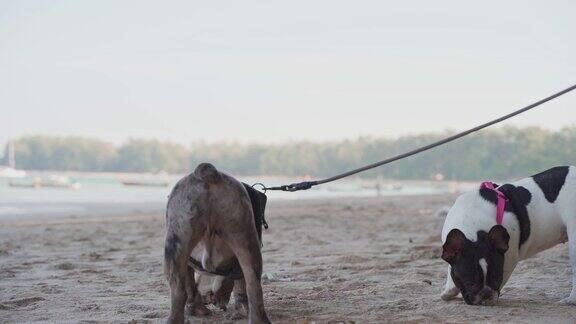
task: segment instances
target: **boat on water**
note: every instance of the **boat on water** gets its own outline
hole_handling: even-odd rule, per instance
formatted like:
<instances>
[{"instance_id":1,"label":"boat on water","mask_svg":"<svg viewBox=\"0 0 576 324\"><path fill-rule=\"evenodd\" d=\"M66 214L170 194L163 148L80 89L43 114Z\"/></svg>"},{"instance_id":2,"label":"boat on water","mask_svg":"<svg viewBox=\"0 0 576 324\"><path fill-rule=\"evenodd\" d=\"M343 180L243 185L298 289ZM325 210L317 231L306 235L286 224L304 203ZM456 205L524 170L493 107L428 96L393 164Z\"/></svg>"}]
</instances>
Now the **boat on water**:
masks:
<instances>
[{"instance_id":1,"label":"boat on water","mask_svg":"<svg viewBox=\"0 0 576 324\"><path fill-rule=\"evenodd\" d=\"M4 166L0 166L0 178L23 178L26 176L26 172L24 170L20 170L16 169L15 164L16 164L15 157L14 146L13 142L8 142L6 149L5 159L7 164Z\"/></svg>"},{"instance_id":2,"label":"boat on water","mask_svg":"<svg viewBox=\"0 0 576 324\"><path fill-rule=\"evenodd\" d=\"M122 184L126 186L147 187L166 187L170 184L169 183L168 181L156 181L136 180L119 180Z\"/></svg>"},{"instance_id":3,"label":"boat on water","mask_svg":"<svg viewBox=\"0 0 576 324\"><path fill-rule=\"evenodd\" d=\"M19 170L9 167L0 166L0 178L22 178L26 177L26 172L23 170Z\"/></svg>"},{"instance_id":4,"label":"boat on water","mask_svg":"<svg viewBox=\"0 0 576 324\"><path fill-rule=\"evenodd\" d=\"M76 190L81 188L80 183L72 181L66 176L52 175L47 178L36 177L26 181L10 181L9 184L10 187L23 188L51 188L72 189Z\"/></svg>"}]
</instances>

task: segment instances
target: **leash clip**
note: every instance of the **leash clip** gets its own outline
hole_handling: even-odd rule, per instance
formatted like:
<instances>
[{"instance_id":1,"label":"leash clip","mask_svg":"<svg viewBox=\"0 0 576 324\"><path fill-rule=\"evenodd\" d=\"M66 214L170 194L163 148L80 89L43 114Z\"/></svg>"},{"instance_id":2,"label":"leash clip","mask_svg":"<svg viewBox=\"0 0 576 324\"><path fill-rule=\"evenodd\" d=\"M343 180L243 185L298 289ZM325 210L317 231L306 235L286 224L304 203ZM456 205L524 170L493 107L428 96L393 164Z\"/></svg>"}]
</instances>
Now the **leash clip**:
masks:
<instances>
[{"instance_id":1,"label":"leash clip","mask_svg":"<svg viewBox=\"0 0 576 324\"><path fill-rule=\"evenodd\" d=\"M313 186L318 184L317 181L304 181L306 182L295 183L287 185L283 185L275 187L267 187L263 184L261 183L256 183L251 186L254 188L259 185L264 192L265 193L269 190L276 190L288 192L293 192L297 191L310 189Z\"/></svg>"},{"instance_id":2,"label":"leash clip","mask_svg":"<svg viewBox=\"0 0 576 324\"><path fill-rule=\"evenodd\" d=\"M268 188L263 184L261 183L254 183L252 186L252 188L257 189L255 190L259 190L255 187L260 186L262 191L263 191L264 194L266 194Z\"/></svg>"},{"instance_id":3,"label":"leash clip","mask_svg":"<svg viewBox=\"0 0 576 324\"><path fill-rule=\"evenodd\" d=\"M305 182L295 183L288 185L286 185L282 186L282 190L285 191L293 192L301 190L306 190L311 188L314 184L314 182L308 181Z\"/></svg>"}]
</instances>

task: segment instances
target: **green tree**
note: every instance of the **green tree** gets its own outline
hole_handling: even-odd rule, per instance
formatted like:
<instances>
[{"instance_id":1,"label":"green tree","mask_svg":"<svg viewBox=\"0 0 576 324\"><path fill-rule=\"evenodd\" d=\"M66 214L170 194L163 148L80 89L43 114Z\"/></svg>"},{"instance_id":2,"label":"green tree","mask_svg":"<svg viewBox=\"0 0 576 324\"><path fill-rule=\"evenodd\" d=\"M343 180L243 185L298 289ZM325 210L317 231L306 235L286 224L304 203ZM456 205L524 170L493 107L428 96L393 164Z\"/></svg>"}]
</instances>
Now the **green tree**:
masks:
<instances>
[{"instance_id":1,"label":"green tree","mask_svg":"<svg viewBox=\"0 0 576 324\"><path fill-rule=\"evenodd\" d=\"M25 169L48 170L160 172L179 173L192 169L201 162L211 162L224 171L237 175L269 175L326 177L364 165L431 143L455 132L447 131L440 133L430 133L400 137L396 139L363 137L357 139L319 143L305 142L294 142L278 145L223 143L195 143L189 150L178 144L153 140L132 139L118 148L109 143L89 138L70 137L27 136L15 141L17 167ZM434 149L361 174L364 177L380 176L399 179L428 179L440 172L446 179L465 180L478 180L487 179L504 180L526 176L556 165L576 165L576 125L554 132L536 127L518 128L511 127L495 128L471 135Z\"/></svg>"},{"instance_id":2,"label":"green tree","mask_svg":"<svg viewBox=\"0 0 576 324\"><path fill-rule=\"evenodd\" d=\"M157 140L130 139L127 143L122 145L118 150L118 155L114 169L117 171L140 172L154 172L152 173L163 172L174 173L185 172L188 159L188 151L181 145L168 142L161 142Z\"/></svg>"},{"instance_id":3,"label":"green tree","mask_svg":"<svg viewBox=\"0 0 576 324\"><path fill-rule=\"evenodd\" d=\"M107 170L110 164L116 157L116 149L112 144L98 140L80 137L59 137L37 136L26 136L15 141L15 151L17 167L25 169L44 170L98 171L103 171Z\"/></svg>"}]
</instances>

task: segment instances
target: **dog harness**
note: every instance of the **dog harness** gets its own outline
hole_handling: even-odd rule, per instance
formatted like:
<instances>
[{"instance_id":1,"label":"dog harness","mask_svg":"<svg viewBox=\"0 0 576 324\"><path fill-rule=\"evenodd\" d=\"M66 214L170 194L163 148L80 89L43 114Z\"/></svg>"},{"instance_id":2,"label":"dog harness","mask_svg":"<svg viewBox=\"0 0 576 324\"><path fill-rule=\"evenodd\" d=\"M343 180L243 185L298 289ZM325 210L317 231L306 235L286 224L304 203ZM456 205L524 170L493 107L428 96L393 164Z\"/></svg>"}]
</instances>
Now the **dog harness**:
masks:
<instances>
[{"instance_id":1,"label":"dog harness","mask_svg":"<svg viewBox=\"0 0 576 324\"><path fill-rule=\"evenodd\" d=\"M486 181L488 182L483 182L481 185L481 189L488 189L493 191L496 193L497 199L496 221L498 225L502 225L506 203L508 200L504 193L497 189L497 185L492 182Z\"/></svg>"}]
</instances>

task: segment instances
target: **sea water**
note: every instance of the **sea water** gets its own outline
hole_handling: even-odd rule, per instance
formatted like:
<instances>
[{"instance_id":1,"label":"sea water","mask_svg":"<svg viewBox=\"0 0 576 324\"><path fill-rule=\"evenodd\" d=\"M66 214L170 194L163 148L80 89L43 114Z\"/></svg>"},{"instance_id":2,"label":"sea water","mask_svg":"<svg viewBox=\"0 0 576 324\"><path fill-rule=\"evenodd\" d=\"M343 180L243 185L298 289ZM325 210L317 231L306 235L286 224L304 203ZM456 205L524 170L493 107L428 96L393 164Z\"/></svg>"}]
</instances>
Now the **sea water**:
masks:
<instances>
[{"instance_id":1,"label":"sea water","mask_svg":"<svg viewBox=\"0 0 576 324\"><path fill-rule=\"evenodd\" d=\"M33 178L44 178L55 173L38 172L28 174L28 179L0 179L0 219L13 219L30 217L75 216L123 215L133 213L163 213L169 192L174 184L181 176L177 175L102 174L86 173L59 173L58 176L68 176L70 183L79 183L79 189L43 187L38 188L18 187L10 186L10 182L22 183L31 182ZM312 199L350 197L370 197L390 195L414 195L437 194L450 191L450 186L429 181L416 182L386 182L377 188L375 181L351 178L297 192L285 192L271 191L267 193L269 199ZM249 183L262 182L269 186L302 181L306 179L292 179L281 177L239 177L239 180ZM168 186L127 186L122 183L123 180L141 180L153 182L166 182Z\"/></svg>"}]
</instances>

